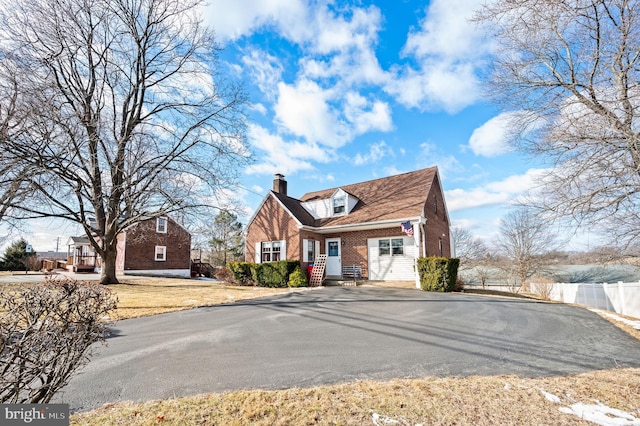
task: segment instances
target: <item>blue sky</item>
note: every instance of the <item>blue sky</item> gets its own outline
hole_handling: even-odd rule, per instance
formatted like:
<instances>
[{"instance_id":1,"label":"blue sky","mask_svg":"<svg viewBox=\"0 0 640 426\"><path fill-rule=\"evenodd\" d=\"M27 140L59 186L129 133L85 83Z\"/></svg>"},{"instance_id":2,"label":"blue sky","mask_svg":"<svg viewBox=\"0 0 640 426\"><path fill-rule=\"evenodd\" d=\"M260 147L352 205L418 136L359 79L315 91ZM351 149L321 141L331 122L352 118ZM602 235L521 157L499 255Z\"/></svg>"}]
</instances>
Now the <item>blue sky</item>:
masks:
<instances>
[{"instance_id":1,"label":"blue sky","mask_svg":"<svg viewBox=\"0 0 640 426\"><path fill-rule=\"evenodd\" d=\"M542 165L511 150L504 129L511 115L502 112L483 96L483 76L491 59L491 42L478 27L467 21L483 0L306 1L298 0L211 0L203 13L206 23L212 26L224 50L220 53L221 73L242 80L250 98L248 140L254 154L253 163L242 172L241 189L228 194L234 203L245 205L249 218L271 187L274 173L286 175L289 196L298 197L307 192L359 182L436 165L442 177L446 200L453 223L467 227L477 236L490 240L495 234L498 222L518 196L533 184L543 169ZM55 249L55 234L37 230L27 237L39 252ZM74 232L73 226L53 231L66 238Z\"/></svg>"}]
</instances>

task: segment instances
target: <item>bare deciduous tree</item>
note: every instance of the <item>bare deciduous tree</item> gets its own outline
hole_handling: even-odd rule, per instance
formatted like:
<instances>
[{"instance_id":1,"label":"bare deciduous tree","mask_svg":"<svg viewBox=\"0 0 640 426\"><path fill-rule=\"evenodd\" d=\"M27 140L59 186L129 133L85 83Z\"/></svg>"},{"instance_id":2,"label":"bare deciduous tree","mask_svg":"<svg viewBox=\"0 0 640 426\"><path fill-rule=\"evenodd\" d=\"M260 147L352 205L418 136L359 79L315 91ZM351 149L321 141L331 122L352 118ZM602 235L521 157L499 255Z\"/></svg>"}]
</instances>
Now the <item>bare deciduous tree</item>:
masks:
<instances>
[{"instance_id":1,"label":"bare deciduous tree","mask_svg":"<svg viewBox=\"0 0 640 426\"><path fill-rule=\"evenodd\" d=\"M475 267L476 266L489 256L489 250L483 241L473 235L469 229L459 226L455 226L451 228L451 233L455 248L455 257L460 258L460 263L459 270L463 270Z\"/></svg>"},{"instance_id":2,"label":"bare deciduous tree","mask_svg":"<svg viewBox=\"0 0 640 426\"><path fill-rule=\"evenodd\" d=\"M455 246L455 256L460 259L459 272L465 277L473 281L477 280L484 289L488 281L492 276L498 262L495 256L482 239L476 237L466 228L459 226L455 226L451 228L451 232Z\"/></svg>"},{"instance_id":3,"label":"bare deciduous tree","mask_svg":"<svg viewBox=\"0 0 640 426\"><path fill-rule=\"evenodd\" d=\"M540 271L547 262L544 255L557 248L558 240L556 236L546 224L542 218L526 208L519 208L508 213L500 222L499 235L496 244L499 250L508 260L506 267L510 275L515 279L517 284L525 291L529 291L529 278L535 273Z\"/></svg>"},{"instance_id":4,"label":"bare deciduous tree","mask_svg":"<svg viewBox=\"0 0 640 426\"><path fill-rule=\"evenodd\" d=\"M244 227L238 220L235 214L223 210L215 217L211 231L211 238L209 242L212 254L212 259L215 266L226 266L229 261L238 261L243 259L244 253L243 254L244 241L242 232Z\"/></svg>"},{"instance_id":5,"label":"bare deciduous tree","mask_svg":"<svg viewBox=\"0 0 640 426\"><path fill-rule=\"evenodd\" d=\"M513 130L520 136L521 147L533 155L547 157L552 169L543 183L542 192L536 199L552 217L570 218L573 223L607 231L612 240L631 244L640 240L640 143L640 2L611 0L557 1L547 0L488 1L474 19L491 29L496 47L490 93L518 117Z\"/></svg>"},{"instance_id":6,"label":"bare deciduous tree","mask_svg":"<svg viewBox=\"0 0 640 426\"><path fill-rule=\"evenodd\" d=\"M126 227L147 218L206 207L213 203L220 189L228 187L237 175L238 167L248 156L244 139L245 126L243 108L246 101L242 90L231 81L220 76L216 67L216 45L211 31L203 27L199 16L201 0L18 0L4 7L0 17L2 26L0 56L15 69L19 77L17 91L31 106L28 116L24 117L23 132L16 137L2 140L3 164L13 164L27 171L28 200L17 199L7 205L20 218L56 217L80 224L102 261L102 283L115 283L116 237Z\"/></svg>"},{"instance_id":7,"label":"bare deciduous tree","mask_svg":"<svg viewBox=\"0 0 640 426\"><path fill-rule=\"evenodd\" d=\"M0 363L0 403L48 403L57 391L66 385L72 374L89 359L91 344L104 340L107 329L112 322L105 319L118 302L108 288L100 285L70 281L51 281L26 287L0 286Z\"/></svg>"},{"instance_id":8,"label":"bare deciduous tree","mask_svg":"<svg viewBox=\"0 0 640 426\"><path fill-rule=\"evenodd\" d=\"M25 119L29 114L28 108L24 105L22 96L18 90L18 81L19 77L8 61L0 61L0 147L8 146L8 141L18 137L25 131ZM15 164L7 160L8 154L3 148L0 152L0 221L7 225L12 226L13 222L7 223L6 217L12 215L11 205L24 200L28 194L27 177L31 174L29 165Z\"/></svg>"}]
</instances>

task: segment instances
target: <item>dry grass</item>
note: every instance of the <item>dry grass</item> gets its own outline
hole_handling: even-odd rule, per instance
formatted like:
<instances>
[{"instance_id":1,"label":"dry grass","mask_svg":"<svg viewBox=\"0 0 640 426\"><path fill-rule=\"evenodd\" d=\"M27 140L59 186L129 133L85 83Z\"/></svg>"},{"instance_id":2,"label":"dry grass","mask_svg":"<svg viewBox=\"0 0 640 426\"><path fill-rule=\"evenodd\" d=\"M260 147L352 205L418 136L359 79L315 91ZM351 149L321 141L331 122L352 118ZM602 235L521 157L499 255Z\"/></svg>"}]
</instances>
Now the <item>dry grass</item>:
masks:
<instances>
[{"instance_id":1,"label":"dry grass","mask_svg":"<svg viewBox=\"0 0 640 426\"><path fill-rule=\"evenodd\" d=\"M70 417L72 425L273 425L361 425L365 424L434 425L579 425L592 424L572 414L565 414L559 410L577 403L596 404L596 400L609 407L640 416L640 369L620 369L587 373L575 376L528 379L510 376L455 378L428 378L417 380L394 380L386 382L363 381L339 385L271 391L258 390L240 391L134 404L129 402L110 404L90 412L77 414ZM544 392L557 396L560 401L554 402L548 399Z\"/></svg>"},{"instance_id":2,"label":"dry grass","mask_svg":"<svg viewBox=\"0 0 640 426\"><path fill-rule=\"evenodd\" d=\"M116 318L120 320L188 309L199 306L208 306L285 293L291 291L286 288L270 288L226 285L218 282L181 279L160 278L136 278L113 285L107 286L115 292L119 300Z\"/></svg>"},{"instance_id":3,"label":"dry grass","mask_svg":"<svg viewBox=\"0 0 640 426\"><path fill-rule=\"evenodd\" d=\"M137 278L123 279L121 283L106 286L116 294L119 301L117 310L112 312L113 319L120 320L183 310L201 306L208 306L234 302L248 299L252 299L296 291L304 291L308 289L269 288L245 286L235 286L217 282L175 278ZM2 285L6 287L18 287L32 285L27 283Z\"/></svg>"}]
</instances>

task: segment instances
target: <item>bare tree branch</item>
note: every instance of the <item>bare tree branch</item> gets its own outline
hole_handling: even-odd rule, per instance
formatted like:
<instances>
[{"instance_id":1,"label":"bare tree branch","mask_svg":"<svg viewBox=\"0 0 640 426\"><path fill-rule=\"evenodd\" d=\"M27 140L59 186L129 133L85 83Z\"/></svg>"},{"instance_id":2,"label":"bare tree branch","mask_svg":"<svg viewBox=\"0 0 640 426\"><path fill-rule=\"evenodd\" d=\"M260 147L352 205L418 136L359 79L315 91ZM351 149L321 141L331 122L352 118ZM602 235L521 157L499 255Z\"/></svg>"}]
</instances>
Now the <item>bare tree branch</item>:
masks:
<instances>
[{"instance_id":1,"label":"bare tree branch","mask_svg":"<svg viewBox=\"0 0 640 426\"><path fill-rule=\"evenodd\" d=\"M553 1L514 0L488 2L474 19L491 29L496 42L496 51L489 93L508 110L524 111L514 125L520 137L519 144L524 151L548 161L551 169L535 199L551 218L568 218L575 224L604 232L617 243L630 244L640 241L640 228L637 223L640 206L640 2L624 0L593 0Z\"/></svg>"},{"instance_id":2,"label":"bare tree branch","mask_svg":"<svg viewBox=\"0 0 640 426\"><path fill-rule=\"evenodd\" d=\"M507 267L509 274L515 279L517 284L521 286L524 291L529 291L529 278L541 270L547 262L544 255L558 248L559 241L550 227L546 225L542 217L534 214L530 209L520 208L507 214L500 222L499 236L495 244L501 254L509 260Z\"/></svg>"}]
</instances>

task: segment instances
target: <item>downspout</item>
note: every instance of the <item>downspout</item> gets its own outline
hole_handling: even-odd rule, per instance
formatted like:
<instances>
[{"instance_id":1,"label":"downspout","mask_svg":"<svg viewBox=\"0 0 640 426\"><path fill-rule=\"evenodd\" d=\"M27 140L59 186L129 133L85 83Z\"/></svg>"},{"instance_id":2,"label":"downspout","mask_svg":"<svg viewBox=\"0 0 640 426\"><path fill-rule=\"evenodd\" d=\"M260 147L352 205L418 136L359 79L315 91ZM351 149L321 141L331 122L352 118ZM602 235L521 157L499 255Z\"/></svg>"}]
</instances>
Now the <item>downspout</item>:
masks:
<instances>
[{"instance_id":1,"label":"downspout","mask_svg":"<svg viewBox=\"0 0 640 426\"><path fill-rule=\"evenodd\" d=\"M425 258L427 254L426 251L426 233L424 229L424 224L421 223L420 225L422 232L423 237L422 238L422 253Z\"/></svg>"},{"instance_id":2,"label":"downspout","mask_svg":"<svg viewBox=\"0 0 640 426\"><path fill-rule=\"evenodd\" d=\"M451 229L449 226L449 233L448 231L449 237L449 242L451 258L456 258L456 240L455 242L452 232L451 234Z\"/></svg>"}]
</instances>

